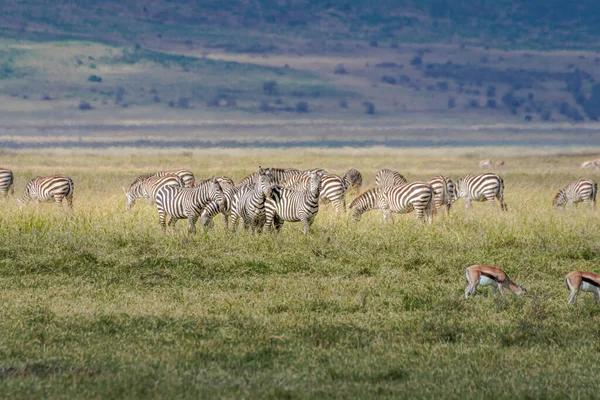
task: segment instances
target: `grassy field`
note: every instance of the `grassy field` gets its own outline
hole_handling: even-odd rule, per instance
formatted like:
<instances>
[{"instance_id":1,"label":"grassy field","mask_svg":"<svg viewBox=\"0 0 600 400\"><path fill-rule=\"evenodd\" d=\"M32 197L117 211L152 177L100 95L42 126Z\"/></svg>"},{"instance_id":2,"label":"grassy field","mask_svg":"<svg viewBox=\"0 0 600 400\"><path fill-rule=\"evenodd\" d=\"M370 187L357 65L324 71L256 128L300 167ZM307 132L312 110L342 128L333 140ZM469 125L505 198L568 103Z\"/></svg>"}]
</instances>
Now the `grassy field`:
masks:
<instances>
[{"instance_id":1,"label":"grassy field","mask_svg":"<svg viewBox=\"0 0 600 400\"><path fill-rule=\"evenodd\" d=\"M88 151L3 152L2 164L16 172L16 196L21 194L27 180L36 175L66 173L75 181L75 212L60 212L52 203L20 209L12 197L0 206L0 397L5 398L196 398L200 397L247 398L595 398L600 387L595 359L600 350L600 308L585 294L575 306L567 306L564 276L574 268L598 272L600 257L599 216L582 207L561 213L551 210L552 194L583 173L577 166L590 155L558 155L535 149L481 148L473 149L391 150L222 150L158 152L125 150L100 152ZM479 202L467 213L461 200L450 217L437 218L431 226L420 226L412 215L395 215L394 225L381 225L381 213L373 211L356 224L326 207L320 210L311 235L303 236L299 224L286 224L281 235L250 236L225 232L218 218L212 233L187 236L185 222L179 221L175 234L163 235L158 227L156 211L142 202L126 213L122 189L141 173L176 167L192 168L198 178L226 174L238 181L259 166L322 167L339 174L354 166L364 173L366 187L373 185L376 171L385 167L400 170L409 180L428 179L442 172L454 178L476 170L480 158L503 158L507 166L499 172L504 178L509 212L502 214ZM528 297L507 296L499 303L486 288L466 302L463 298L465 266L476 263L496 264L528 289Z\"/></svg>"}]
</instances>

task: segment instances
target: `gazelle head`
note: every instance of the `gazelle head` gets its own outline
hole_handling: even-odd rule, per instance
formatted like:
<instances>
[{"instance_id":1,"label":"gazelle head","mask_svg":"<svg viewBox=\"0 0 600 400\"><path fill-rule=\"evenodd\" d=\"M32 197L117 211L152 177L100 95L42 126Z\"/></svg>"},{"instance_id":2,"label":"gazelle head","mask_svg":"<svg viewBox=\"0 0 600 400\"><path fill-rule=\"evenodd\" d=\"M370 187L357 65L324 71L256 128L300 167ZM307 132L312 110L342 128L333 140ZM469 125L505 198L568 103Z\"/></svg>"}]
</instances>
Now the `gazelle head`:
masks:
<instances>
[{"instance_id":1,"label":"gazelle head","mask_svg":"<svg viewBox=\"0 0 600 400\"><path fill-rule=\"evenodd\" d=\"M525 296L527 294L527 290L519 283L515 284L517 285L518 289L513 292L517 295L521 295Z\"/></svg>"}]
</instances>

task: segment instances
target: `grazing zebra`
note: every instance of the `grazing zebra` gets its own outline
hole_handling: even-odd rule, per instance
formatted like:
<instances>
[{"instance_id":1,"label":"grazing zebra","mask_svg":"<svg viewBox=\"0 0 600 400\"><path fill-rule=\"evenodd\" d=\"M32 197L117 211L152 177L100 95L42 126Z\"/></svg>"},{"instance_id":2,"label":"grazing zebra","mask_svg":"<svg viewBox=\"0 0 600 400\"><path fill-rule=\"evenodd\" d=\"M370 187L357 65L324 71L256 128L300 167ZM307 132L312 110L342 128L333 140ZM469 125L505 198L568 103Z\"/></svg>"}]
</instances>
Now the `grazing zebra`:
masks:
<instances>
[{"instance_id":1,"label":"grazing zebra","mask_svg":"<svg viewBox=\"0 0 600 400\"><path fill-rule=\"evenodd\" d=\"M150 206L154 204L158 191L165 186L173 186L184 187L185 185L183 179L176 175L172 174L167 174L160 176L155 176L153 173L148 175L143 175L135 179L128 189L123 188L126 200L126 209L130 209L134 205L137 198L145 198Z\"/></svg>"},{"instance_id":2,"label":"grazing zebra","mask_svg":"<svg viewBox=\"0 0 600 400\"><path fill-rule=\"evenodd\" d=\"M321 179L321 184L320 201L324 203L331 202L337 212L345 212L345 197L347 185L343 178L333 174L326 173L322 170L313 170L316 172L323 171L324 174ZM281 182L281 186L298 191L304 191L309 189L310 185L310 172L305 172L299 175L295 175Z\"/></svg>"},{"instance_id":3,"label":"grazing zebra","mask_svg":"<svg viewBox=\"0 0 600 400\"><path fill-rule=\"evenodd\" d=\"M596 197L598 189L597 183L592 180L587 178L583 178L570 183L564 188L558 191L558 192L553 199L553 206L558 209L563 209L566 203L572 206L578 203L583 202L591 205L592 210L595 210Z\"/></svg>"},{"instance_id":4,"label":"grazing zebra","mask_svg":"<svg viewBox=\"0 0 600 400\"><path fill-rule=\"evenodd\" d=\"M167 213L170 217L168 224L172 229L178 219L188 219L189 227L189 233L195 233L195 224L202 212L204 208L209 202L214 201L222 206L223 202L223 194L222 189L217 180L214 178L198 186L190 188L174 186L165 186L160 189L156 197L156 201L159 217L159 223L165 231L165 217Z\"/></svg>"},{"instance_id":5,"label":"grazing zebra","mask_svg":"<svg viewBox=\"0 0 600 400\"><path fill-rule=\"evenodd\" d=\"M504 183L501 177L493 173L485 173L477 175L467 175L456 182L455 187L455 199L462 198L465 200L467 210L472 207L471 201L489 201L493 208L496 198L499 202L502 211L508 210L503 198L504 190Z\"/></svg>"},{"instance_id":6,"label":"grazing zebra","mask_svg":"<svg viewBox=\"0 0 600 400\"><path fill-rule=\"evenodd\" d=\"M484 159L484 160L479 161L479 167L482 168L491 168L492 166L492 160L488 159Z\"/></svg>"},{"instance_id":7,"label":"grazing zebra","mask_svg":"<svg viewBox=\"0 0 600 400\"><path fill-rule=\"evenodd\" d=\"M399 173L399 172L387 169L381 169L377 174L375 180L375 184L377 187L396 186L403 185L407 183L406 178Z\"/></svg>"},{"instance_id":8,"label":"grazing zebra","mask_svg":"<svg viewBox=\"0 0 600 400\"><path fill-rule=\"evenodd\" d=\"M426 182L415 182L399 186L388 186L380 189L378 200L378 206L384 215L384 221L389 221L393 223L392 212L399 213L408 213L414 210L415 217L424 223L424 217L427 216L428 223L432 223L432 216L434 209L434 194L432 186Z\"/></svg>"},{"instance_id":9,"label":"grazing zebra","mask_svg":"<svg viewBox=\"0 0 600 400\"><path fill-rule=\"evenodd\" d=\"M28 204L30 201L41 202L51 201L53 199L60 206L62 205L62 201L66 198L69 209L72 209L73 205L73 199L74 185L72 179L65 175L52 175L54 176L41 177L37 177L29 181L25 188L23 196L19 201L22 204Z\"/></svg>"},{"instance_id":10,"label":"grazing zebra","mask_svg":"<svg viewBox=\"0 0 600 400\"><path fill-rule=\"evenodd\" d=\"M232 206L239 191L244 190L249 186L247 185L240 185L236 186L223 188L223 207L218 202L212 201L207 204L200 217L200 225L207 229L211 224L213 219L217 214L221 213L223 222L226 230L229 229L229 218L232 212Z\"/></svg>"},{"instance_id":11,"label":"grazing zebra","mask_svg":"<svg viewBox=\"0 0 600 400\"><path fill-rule=\"evenodd\" d=\"M343 179L346 184L347 190L350 190L355 193L360 193L363 182L362 174L356 169L352 168L344 174Z\"/></svg>"},{"instance_id":12,"label":"grazing zebra","mask_svg":"<svg viewBox=\"0 0 600 400\"><path fill-rule=\"evenodd\" d=\"M378 208L378 199L381 188L376 187L368 190L357 197L351 202L349 206L352 220L357 222L360 218L364 213L373 209Z\"/></svg>"},{"instance_id":13,"label":"grazing zebra","mask_svg":"<svg viewBox=\"0 0 600 400\"><path fill-rule=\"evenodd\" d=\"M0 168L0 193L5 199L8 195L8 193L14 194L14 189L13 185L14 181L14 176L12 171L4 168Z\"/></svg>"},{"instance_id":14,"label":"grazing zebra","mask_svg":"<svg viewBox=\"0 0 600 400\"><path fill-rule=\"evenodd\" d=\"M279 231L284 221L295 222L302 222L304 226L304 234L310 233L310 228L318 212L318 206L321 188L321 179L324 174L322 171L314 171L310 173L310 184L308 189L303 191L296 191L292 189L281 187L272 187L272 197L266 200L266 228L269 232L275 224L276 231Z\"/></svg>"},{"instance_id":15,"label":"grazing zebra","mask_svg":"<svg viewBox=\"0 0 600 400\"><path fill-rule=\"evenodd\" d=\"M294 175L302 174L303 171L297 169L291 168L284 169L280 168L274 168L270 167L270 168L262 169L270 172L272 184L279 184L286 179ZM246 185L255 185L258 178L258 172L249 175L242 180L239 184L239 186Z\"/></svg>"},{"instance_id":16,"label":"grazing zebra","mask_svg":"<svg viewBox=\"0 0 600 400\"><path fill-rule=\"evenodd\" d=\"M255 231L260 233L265 223L265 203L267 198L271 197L271 176L269 170L264 170L259 167L258 178L254 186L247 185L237 193L233 203L231 215L232 215L232 230L236 230L238 220L242 221L245 230Z\"/></svg>"},{"instance_id":17,"label":"grazing zebra","mask_svg":"<svg viewBox=\"0 0 600 400\"><path fill-rule=\"evenodd\" d=\"M447 215L449 215L452 204L455 198L455 187L453 181L443 175L439 175L430 180L429 183L432 187L434 191L434 203L436 212L440 212L441 209L445 206Z\"/></svg>"},{"instance_id":18,"label":"grazing zebra","mask_svg":"<svg viewBox=\"0 0 600 400\"><path fill-rule=\"evenodd\" d=\"M175 175L179 177L183 180L185 187L193 187L195 183L195 176L191 171L183 169L171 171L163 171L157 172L151 175L154 176L159 177L167 175Z\"/></svg>"}]
</instances>

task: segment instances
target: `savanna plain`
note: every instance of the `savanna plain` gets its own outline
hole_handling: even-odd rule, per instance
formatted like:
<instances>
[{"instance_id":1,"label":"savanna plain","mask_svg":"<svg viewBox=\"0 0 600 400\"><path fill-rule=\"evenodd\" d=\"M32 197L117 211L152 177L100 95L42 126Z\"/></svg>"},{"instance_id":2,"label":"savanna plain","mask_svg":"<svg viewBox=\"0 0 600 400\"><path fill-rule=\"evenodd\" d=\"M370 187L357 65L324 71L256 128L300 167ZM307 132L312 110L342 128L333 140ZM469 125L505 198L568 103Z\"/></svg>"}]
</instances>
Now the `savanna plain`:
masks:
<instances>
[{"instance_id":1,"label":"savanna plain","mask_svg":"<svg viewBox=\"0 0 600 400\"><path fill-rule=\"evenodd\" d=\"M581 295L576 306L568 306L564 275L575 268L599 273L600 247L599 216L584 206L558 213L550 203L555 192L574 179L600 173L578 168L582 161L596 156L548 149L514 148L397 149L375 148L370 149L208 150L63 150L2 152L2 164L15 172L15 194L0 205L0 398L374 398L596 398L600 388L600 371L595 362L600 350L600 308L587 293ZM505 167L494 170L504 178L508 213L479 202L468 212L462 200L455 203L450 216L436 216L432 225L422 225L411 215L394 215L394 224L383 224L380 211L371 211L356 224L326 205L321 208L310 235L304 236L300 224L286 223L281 234L252 235L226 232L218 217L212 231L188 235L186 221L180 221L172 234L161 233L155 209L140 201L127 212L122 188L143 172L189 167L199 179L226 174L237 182L261 166L308 168L320 167L342 175L349 167L361 170L365 181L363 190L373 185L376 172L383 167L398 170L410 180L427 180L440 173L455 178L478 171L480 158L505 159ZM20 208L15 199L32 176L65 173L75 181L74 211L59 210L53 203ZM500 302L486 287L475 297L464 300L465 266L479 263L499 266L529 291L523 298L507 293Z\"/></svg>"}]
</instances>

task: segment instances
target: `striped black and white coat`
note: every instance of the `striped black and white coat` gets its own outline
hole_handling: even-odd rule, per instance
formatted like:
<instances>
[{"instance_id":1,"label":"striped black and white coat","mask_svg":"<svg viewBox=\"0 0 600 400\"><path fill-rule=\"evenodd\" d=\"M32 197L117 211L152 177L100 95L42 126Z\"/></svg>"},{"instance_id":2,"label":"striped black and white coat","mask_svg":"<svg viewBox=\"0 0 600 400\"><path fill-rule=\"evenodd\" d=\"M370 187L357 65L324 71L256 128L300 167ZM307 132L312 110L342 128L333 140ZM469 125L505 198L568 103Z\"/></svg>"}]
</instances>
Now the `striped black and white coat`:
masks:
<instances>
[{"instance_id":1,"label":"striped black and white coat","mask_svg":"<svg viewBox=\"0 0 600 400\"><path fill-rule=\"evenodd\" d=\"M248 185L240 185L236 186L223 188L223 198L222 207L218 202L212 201L205 207L200 217L200 225L207 229L212 225L213 218L220 213L222 214L222 220L226 230L229 229L229 218L232 213L232 207L235 201L236 196L240 191L245 190L250 186Z\"/></svg>"},{"instance_id":2,"label":"striped black and white coat","mask_svg":"<svg viewBox=\"0 0 600 400\"><path fill-rule=\"evenodd\" d=\"M321 181L320 201L325 204L331 202L337 212L345 212L346 208L345 200L347 187L346 181L342 178L336 175L314 170L323 174ZM298 191L305 191L309 189L310 185L310 176L311 172L305 172L301 174L293 176L281 183L281 186Z\"/></svg>"},{"instance_id":3,"label":"striped black and white coat","mask_svg":"<svg viewBox=\"0 0 600 400\"><path fill-rule=\"evenodd\" d=\"M362 187L363 181L362 174L356 169L352 168L344 174L343 179L345 183L347 188L346 190L352 192L356 194L360 193Z\"/></svg>"},{"instance_id":4,"label":"striped black and white coat","mask_svg":"<svg viewBox=\"0 0 600 400\"><path fill-rule=\"evenodd\" d=\"M455 199L455 186L452 180L442 175L440 175L435 177L428 182L432 187L434 191L434 203L436 212L440 212L445 208L447 215L449 215L452 204Z\"/></svg>"},{"instance_id":5,"label":"striped black and white coat","mask_svg":"<svg viewBox=\"0 0 600 400\"><path fill-rule=\"evenodd\" d=\"M352 201L349 206L350 210L351 219L354 221L358 221L364 213L374 209L378 208L378 199L381 188L376 187L368 190L361 194Z\"/></svg>"},{"instance_id":6,"label":"striped black and white coat","mask_svg":"<svg viewBox=\"0 0 600 400\"><path fill-rule=\"evenodd\" d=\"M486 173L475 175L468 175L456 181L455 188L455 199L464 198L467 210L473 207L471 201L489 201L493 208L496 200L500 203L501 210L506 211L507 207L504 201L504 183L502 178L496 174L492 173Z\"/></svg>"},{"instance_id":7,"label":"striped black and white coat","mask_svg":"<svg viewBox=\"0 0 600 400\"><path fill-rule=\"evenodd\" d=\"M179 177L183 180L185 187L193 187L195 183L195 178L194 174L190 171L185 169L178 169L180 170L166 171L160 171L150 175L160 177L173 174Z\"/></svg>"},{"instance_id":8,"label":"striped black and white coat","mask_svg":"<svg viewBox=\"0 0 600 400\"><path fill-rule=\"evenodd\" d=\"M587 178L583 178L572 182L562 189L558 191L553 200L553 206L558 209L563 209L567 203L570 206L576 205L581 202L583 202L590 205L593 211L595 208L596 199L598 188L597 183L591 179Z\"/></svg>"},{"instance_id":9,"label":"striped black and white coat","mask_svg":"<svg viewBox=\"0 0 600 400\"><path fill-rule=\"evenodd\" d=\"M5 198L10 194L14 194L14 186L13 188L14 180L14 176L12 171L8 169L4 168L0 168L0 195Z\"/></svg>"},{"instance_id":10,"label":"striped black and white coat","mask_svg":"<svg viewBox=\"0 0 600 400\"><path fill-rule=\"evenodd\" d=\"M304 226L304 234L310 233L310 228L318 212L319 206L319 200L321 189L321 179L324 173L314 171L310 173L310 184L308 190L295 190L283 187L272 187L272 197L267 200L265 205L266 209L266 228L269 232L274 226L278 232L285 221L294 222L302 222Z\"/></svg>"},{"instance_id":11,"label":"striped black and white coat","mask_svg":"<svg viewBox=\"0 0 600 400\"><path fill-rule=\"evenodd\" d=\"M156 196L161 187L170 186L184 187L185 185L184 181L179 176L172 174L167 174L160 176L156 176L153 174L139 176L130 186L129 189L122 188L125 193L126 207L129 210L135 203L136 199L141 198L146 199L149 205L153 205L156 200Z\"/></svg>"},{"instance_id":12,"label":"striped black and white coat","mask_svg":"<svg viewBox=\"0 0 600 400\"><path fill-rule=\"evenodd\" d=\"M72 210L73 204L74 185L71 178L65 175L52 175L54 176L37 177L29 181L25 188L23 196L19 201L22 204L27 204L31 201L37 202L55 201L58 205L62 205L63 198L67 200L68 207Z\"/></svg>"},{"instance_id":13,"label":"striped black and white coat","mask_svg":"<svg viewBox=\"0 0 600 400\"><path fill-rule=\"evenodd\" d=\"M269 167L262 170L268 171L271 176L271 180L272 184L279 184L283 181L290 178L291 176L298 175L303 173L303 171L297 169L291 168L286 169ZM258 179L259 172L256 172L245 177L239 184L240 186L247 185L254 185ZM259 170L263 168L259 166Z\"/></svg>"},{"instance_id":14,"label":"striped black and white coat","mask_svg":"<svg viewBox=\"0 0 600 400\"><path fill-rule=\"evenodd\" d=\"M261 232L265 222L265 202L271 195L271 175L269 170L259 169L257 181L254 185L246 185L239 190L236 194L233 201L231 214L232 218L232 230L236 230L238 221L242 221L244 229L253 232Z\"/></svg>"},{"instance_id":15,"label":"striped black and white coat","mask_svg":"<svg viewBox=\"0 0 600 400\"><path fill-rule=\"evenodd\" d=\"M426 216L428 223L431 223L434 210L434 192L432 186L426 182L415 182L397 186L392 186L382 187L379 192L378 199L378 206L384 215L384 221L388 221L393 222L392 213L407 213L414 211L415 217L423 222Z\"/></svg>"},{"instance_id":16,"label":"striped black and white coat","mask_svg":"<svg viewBox=\"0 0 600 400\"><path fill-rule=\"evenodd\" d=\"M212 179L199 185L190 188L174 186L165 186L160 189L156 197L156 201L159 218L159 223L164 231L165 227L165 219L166 215L170 216L168 224L172 229L178 219L188 219L190 233L195 233L195 224L205 207L213 200L222 206L223 196L222 188L216 179Z\"/></svg>"},{"instance_id":17,"label":"striped black and white coat","mask_svg":"<svg viewBox=\"0 0 600 400\"><path fill-rule=\"evenodd\" d=\"M376 174L375 183L376 187L397 186L402 185L407 183L406 178L399 173L399 172L387 169L382 169Z\"/></svg>"}]
</instances>

